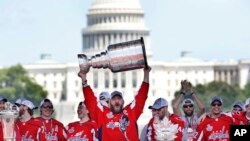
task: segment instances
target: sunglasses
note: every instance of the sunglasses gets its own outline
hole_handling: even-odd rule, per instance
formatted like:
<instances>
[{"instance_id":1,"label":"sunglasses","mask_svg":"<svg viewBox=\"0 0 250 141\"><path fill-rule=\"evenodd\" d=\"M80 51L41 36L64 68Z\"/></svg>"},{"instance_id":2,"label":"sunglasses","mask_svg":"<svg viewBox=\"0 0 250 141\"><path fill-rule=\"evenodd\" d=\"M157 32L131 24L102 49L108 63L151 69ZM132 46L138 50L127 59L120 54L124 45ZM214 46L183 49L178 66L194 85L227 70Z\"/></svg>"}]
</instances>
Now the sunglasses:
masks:
<instances>
[{"instance_id":1,"label":"sunglasses","mask_svg":"<svg viewBox=\"0 0 250 141\"><path fill-rule=\"evenodd\" d=\"M53 106L42 106L42 108L47 109L53 109Z\"/></svg>"},{"instance_id":2,"label":"sunglasses","mask_svg":"<svg viewBox=\"0 0 250 141\"><path fill-rule=\"evenodd\" d=\"M188 107L192 108L193 107L192 103L191 105L184 105L183 108L188 108Z\"/></svg>"},{"instance_id":3,"label":"sunglasses","mask_svg":"<svg viewBox=\"0 0 250 141\"><path fill-rule=\"evenodd\" d=\"M219 103L213 103L210 105L214 106L218 106L219 107L223 104Z\"/></svg>"}]
</instances>

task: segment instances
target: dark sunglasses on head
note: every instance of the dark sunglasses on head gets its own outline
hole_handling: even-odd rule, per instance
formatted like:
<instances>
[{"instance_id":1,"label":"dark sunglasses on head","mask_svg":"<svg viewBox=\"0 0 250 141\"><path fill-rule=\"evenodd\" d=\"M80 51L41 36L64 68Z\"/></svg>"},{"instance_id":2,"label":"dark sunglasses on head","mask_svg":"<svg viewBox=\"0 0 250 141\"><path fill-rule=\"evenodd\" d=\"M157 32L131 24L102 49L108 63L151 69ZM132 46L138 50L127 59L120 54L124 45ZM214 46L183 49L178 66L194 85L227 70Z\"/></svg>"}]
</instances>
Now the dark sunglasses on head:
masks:
<instances>
[{"instance_id":1,"label":"dark sunglasses on head","mask_svg":"<svg viewBox=\"0 0 250 141\"><path fill-rule=\"evenodd\" d=\"M220 107L222 104L220 103L213 103L210 105L215 106L216 106L216 105Z\"/></svg>"},{"instance_id":2,"label":"dark sunglasses on head","mask_svg":"<svg viewBox=\"0 0 250 141\"><path fill-rule=\"evenodd\" d=\"M191 105L183 105L183 108L188 108L188 107L192 108L193 107L192 103Z\"/></svg>"}]
</instances>

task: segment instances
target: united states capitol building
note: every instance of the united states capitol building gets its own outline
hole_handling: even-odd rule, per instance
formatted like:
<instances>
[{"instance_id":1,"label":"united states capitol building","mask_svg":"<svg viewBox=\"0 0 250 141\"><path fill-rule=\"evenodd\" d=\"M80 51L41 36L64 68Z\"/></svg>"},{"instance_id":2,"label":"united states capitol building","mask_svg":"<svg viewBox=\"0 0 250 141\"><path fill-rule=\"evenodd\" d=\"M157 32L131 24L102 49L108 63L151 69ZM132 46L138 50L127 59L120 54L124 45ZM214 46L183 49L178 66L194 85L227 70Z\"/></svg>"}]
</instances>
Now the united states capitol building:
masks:
<instances>
[{"instance_id":1,"label":"united states capitol building","mask_svg":"<svg viewBox=\"0 0 250 141\"><path fill-rule=\"evenodd\" d=\"M184 79L191 81L194 85L201 84L205 84L212 81L224 81L231 85L238 84L241 88L250 82L250 60L240 60L234 61L230 60L225 62L211 61L205 61L192 57L191 52L181 52L180 58L167 62L153 60L153 54L150 41L150 32L145 23L143 10L140 4L139 0L93 0L87 15L87 26L82 31L82 52L90 57L96 54L106 50L108 45L116 43L138 39L143 36L145 43L148 63L152 68L150 75L150 89L144 111L138 122L139 126L144 125L151 118L151 112L146 108L150 105L153 104L154 100L160 97L165 97L170 104L174 96L175 91L180 89L180 81ZM48 98L52 100L56 106L56 118L66 124L78 118L75 113L78 102L84 99L82 92L81 81L77 75L79 71L79 65L77 61L74 63L59 63L53 59L49 54L41 54L41 60L32 64L23 64L24 68L28 70L29 74L34 80L48 91ZM127 104L132 101L134 96L139 88L143 79L143 70L141 69L117 73L113 73L108 69L91 69L88 75L88 83L93 89L96 95L103 91L111 92L114 90L119 90L124 93L124 98ZM172 111L171 105L168 110Z\"/></svg>"}]
</instances>

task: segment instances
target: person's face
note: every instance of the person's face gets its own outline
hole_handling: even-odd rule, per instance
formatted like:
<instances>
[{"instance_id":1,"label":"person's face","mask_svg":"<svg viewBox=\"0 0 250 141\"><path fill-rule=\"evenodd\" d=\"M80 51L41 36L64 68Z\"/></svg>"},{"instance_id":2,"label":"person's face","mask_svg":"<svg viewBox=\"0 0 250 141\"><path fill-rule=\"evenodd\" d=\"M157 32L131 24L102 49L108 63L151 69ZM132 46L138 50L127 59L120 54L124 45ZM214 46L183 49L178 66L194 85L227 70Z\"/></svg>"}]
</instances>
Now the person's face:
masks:
<instances>
[{"instance_id":1,"label":"person's face","mask_svg":"<svg viewBox=\"0 0 250 141\"><path fill-rule=\"evenodd\" d=\"M163 119L167 114L167 106L165 107L163 107L159 109L156 109L156 111L155 115L159 117L160 120L164 120Z\"/></svg>"},{"instance_id":2,"label":"person's face","mask_svg":"<svg viewBox=\"0 0 250 141\"><path fill-rule=\"evenodd\" d=\"M81 119L87 116L88 116L88 111L85 105L83 104L81 105L79 105L77 110L78 118Z\"/></svg>"},{"instance_id":3,"label":"person's face","mask_svg":"<svg viewBox=\"0 0 250 141\"><path fill-rule=\"evenodd\" d=\"M5 102L1 100L0 103L0 111L4 110L5 108Z\"/></svg>"},{"instance_id":4,"label":"person's face","mask_svg":"<svg viewBox=\"0 0 250 141\"><path fill-rule=\"evenodd\" d=\"M28 108L27 107L27 106L21 104L19 107L19 115L23 115Z\"/></svg>"},{"instance_id":5,"label":"person's face","mask_svg":"<svg viewBox=\"0 0 250 141\"><path fill-rule=\"evenodd\" d=\"M122 97L118 96L114 96L111 100L110 103L110 107L112 112L114 113L118 113L122 112L124 101Z\"/></svg>"},{"instance_id":6,"label":"person's face","mask_svg":"<svg viewBox=\"0 0 250 141\"><path fill-rule=\"evenodd\" d=\"M49 102L44 102L42 106L41 107L40 112L41 110L41 115L46 117L50 117L53 113L53 107L51 103Z\"/></svg>"},{"instance_id":7,"label":"person's face","mask_svg":"<svg viewBox=\"0 0 250 141\"><path fill-rule=\"evenodd\" d=\"M221 106L222 108L222 103L218 101L214 101L211 105L211 110L212 114L218 115L218 113L219 115L222 109Z\"/></svg>"},{"instance_id":8,"label":"person's face","mask_svg":"<svg viewBox=\"0 0 250 141\"><path fill-rule=\"evenodd\" d=\"M236 106L233 107L232 112L240 112L244 110L240 107L236 105Z\"/></svg>"},{"instance_id":9,"label":"person's face","mask_svg":"<svg viewBox=\"0 0 250 141\"><path fill-rule=\"evenodd\" d=\"M183 107L183 111L186 116L192 116L194 111L194 105L191 103L187 104L184 104Z\"/></svg>"},{"instance_id":10,"label":"person's face","mask_svg":"<svg viewBox=\"0 0 250 141\"><path fill-rule=\"evenodd\" d=\"M249 104L244 107L246 107L245 111L246 110L247 115L250 115L250 104Z\"/></svg>"}]
</instances>

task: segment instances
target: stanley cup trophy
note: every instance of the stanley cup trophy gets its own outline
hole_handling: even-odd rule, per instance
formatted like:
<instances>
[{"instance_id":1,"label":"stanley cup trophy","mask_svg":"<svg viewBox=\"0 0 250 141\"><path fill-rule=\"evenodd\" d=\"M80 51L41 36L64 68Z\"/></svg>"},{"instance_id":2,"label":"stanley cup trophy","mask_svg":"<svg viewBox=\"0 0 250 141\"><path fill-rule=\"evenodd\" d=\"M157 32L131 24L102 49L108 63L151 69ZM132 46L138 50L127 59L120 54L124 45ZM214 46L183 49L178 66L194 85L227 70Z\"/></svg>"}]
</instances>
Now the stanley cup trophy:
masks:
<instances>
[{"instance_id":1,"label":"stanley cup trophy","mask_svg":"<svg viewBox=\"0 0 250 141\"><path fill-rule=\"evenodd\" d=\"M6 102L5 109L1 111L0 112L0 120L2 125L3 131L3 137L4 141L15 141L15 120L18 116L19 111L17 106L10 104L12 103Z\"/></svg>"},{"instance_id":2,"label":"stanley cup trophy","mask_svg":"<svg viewBox=\"0 0 250 141\"><path fill-rule=\"evenodd\" d=\"M90 58L89 58L84 54L78 54L78 58L80 67L81 70L87 73L89 71L90 67L97 68L108 68L113 72L120 72L124 71L137 69L142 68L146 68L148 67L145 48L144 42L142 36L140 39L121 43L109 45L106 51L95 55Z\"/></svg>"}]
</instances>

